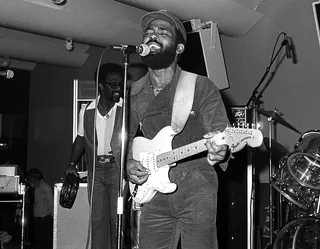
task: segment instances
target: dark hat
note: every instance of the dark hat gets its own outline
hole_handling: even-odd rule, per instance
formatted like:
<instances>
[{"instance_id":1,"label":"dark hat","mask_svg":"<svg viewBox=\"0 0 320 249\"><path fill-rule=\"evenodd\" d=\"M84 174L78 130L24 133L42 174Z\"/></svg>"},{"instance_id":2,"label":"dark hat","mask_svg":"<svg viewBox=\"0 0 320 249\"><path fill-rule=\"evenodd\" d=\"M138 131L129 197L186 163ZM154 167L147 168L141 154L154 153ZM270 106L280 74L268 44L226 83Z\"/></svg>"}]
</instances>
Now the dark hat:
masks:
<instances>
[{"instance_id":1,"label":"dark hat","mask_svg":"<svg viewBox=\"0 0 320 249\"><path fill-rule=\"evenodd\" d=\"M179 31L180 31L184 40L184 43L186 43L187 37L186 31L181 21L175 16L170 13L166 10L158 10L160 11L155 11L146 13L141 19L141 27L142 31L145 31L150 23L154 20L156 19L160 19L165 20L169 22Z\"/></svg>"}]
</instances>

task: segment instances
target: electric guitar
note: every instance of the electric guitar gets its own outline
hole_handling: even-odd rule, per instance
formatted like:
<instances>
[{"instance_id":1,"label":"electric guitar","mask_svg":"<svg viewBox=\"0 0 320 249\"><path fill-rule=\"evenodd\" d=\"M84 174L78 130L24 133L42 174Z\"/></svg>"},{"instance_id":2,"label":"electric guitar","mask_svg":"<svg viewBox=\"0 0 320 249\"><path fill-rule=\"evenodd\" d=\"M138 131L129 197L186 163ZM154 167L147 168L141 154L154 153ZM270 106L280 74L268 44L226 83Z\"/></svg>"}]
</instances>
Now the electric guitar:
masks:
<instances>
[{"instance_id":1,"label":"electric guitar","mask_svg":"<svg viewBox=\"0 0 320 249\"><path fill-rule=\"evenodd\" d=\"M134 137L132 148L133 150L133 159L140 161L141 164L150 171L147 181L141 185L135 184L129 181L129 186L132 198L136 203L141 204L149 202L158 191L164 193L171 193L176 190L176 184L170 182L168 174L170 167L175 166L175 162L207 150L206 143L208 139L203 139L181 147L172 150L171 146L173 138L177 133L173 130L171 126L166 126L158 132L158 133L152 140L142 137ZM227 144L232 153L240 150L247 144L251 147L258 147L262 144L263 140L262 132L258 129L228 127L222 132L217 134L208 140L214 140L217 145Z\"/></svg>"}]
</instances>

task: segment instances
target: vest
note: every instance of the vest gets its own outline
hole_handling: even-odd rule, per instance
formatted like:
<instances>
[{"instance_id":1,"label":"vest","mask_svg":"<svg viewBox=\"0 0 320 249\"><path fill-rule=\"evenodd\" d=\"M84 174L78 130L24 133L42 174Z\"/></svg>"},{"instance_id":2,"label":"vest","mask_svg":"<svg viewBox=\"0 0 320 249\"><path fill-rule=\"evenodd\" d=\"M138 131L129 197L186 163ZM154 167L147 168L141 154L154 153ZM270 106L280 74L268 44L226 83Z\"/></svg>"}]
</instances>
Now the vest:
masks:
<instances>
[{"instance_id":1,"label":"vest","mask_svg":"<svg viewBox=\"0 0 320 249\"><path fill-rule=\"evenodd\" d=\"M95 109L85 110L84 117L84 127L85 149L85 160L87 164L88 170L92 171L93 161L93 152L95 147L95 154L97 151L97 137L96 130L94 126ZM121 137L122 111L122 107L118 106L116 108L116 115L114 124L114 128L110 144L111 146L112 152L115 157L116 164L119 168L121 160ZM94 139L93 134L95 135L95 146L93 144Z\"/></svg>"}]
</instances>

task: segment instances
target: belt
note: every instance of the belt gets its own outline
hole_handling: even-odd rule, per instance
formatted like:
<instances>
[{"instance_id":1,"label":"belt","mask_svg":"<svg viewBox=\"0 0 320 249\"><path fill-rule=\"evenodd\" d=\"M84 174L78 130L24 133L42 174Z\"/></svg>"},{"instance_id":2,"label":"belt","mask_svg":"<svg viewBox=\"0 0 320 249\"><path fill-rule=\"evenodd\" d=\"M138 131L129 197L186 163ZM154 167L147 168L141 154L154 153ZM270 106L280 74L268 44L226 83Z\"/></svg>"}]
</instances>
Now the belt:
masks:
<instances>
[{"instance_id":1,"label":"belt","mask_svg":"<svg viewBox=\"0 0 320 249\"><path fill-rule=\"evenodd\" d=\"M112 155L98 155L97 157L97 161L100 163L114 163L115 161L115 157Z\"/></svg>"}]
</instances>

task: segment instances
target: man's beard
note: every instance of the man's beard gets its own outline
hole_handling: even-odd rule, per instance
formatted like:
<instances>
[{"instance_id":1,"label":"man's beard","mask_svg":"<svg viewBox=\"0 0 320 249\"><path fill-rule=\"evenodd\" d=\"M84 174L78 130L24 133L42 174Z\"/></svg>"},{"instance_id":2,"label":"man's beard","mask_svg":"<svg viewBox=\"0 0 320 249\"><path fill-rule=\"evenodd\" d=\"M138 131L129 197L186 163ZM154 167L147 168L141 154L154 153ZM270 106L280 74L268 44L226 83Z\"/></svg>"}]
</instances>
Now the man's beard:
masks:
<instances>
[{"instance_id":1,"label":"man's beard","mask_svg":"<svg viewBox=\"0 0 320 249\"><path fill-rule=\"evenodd\" d=\"M176 54L176 46L169 46L171 47L162 50L161 52L157 53L151 53L148 55L144 57L142 57L142 61L149 67L154 70L167 68L174 62Z\"/></svg>"}]
</instances>

